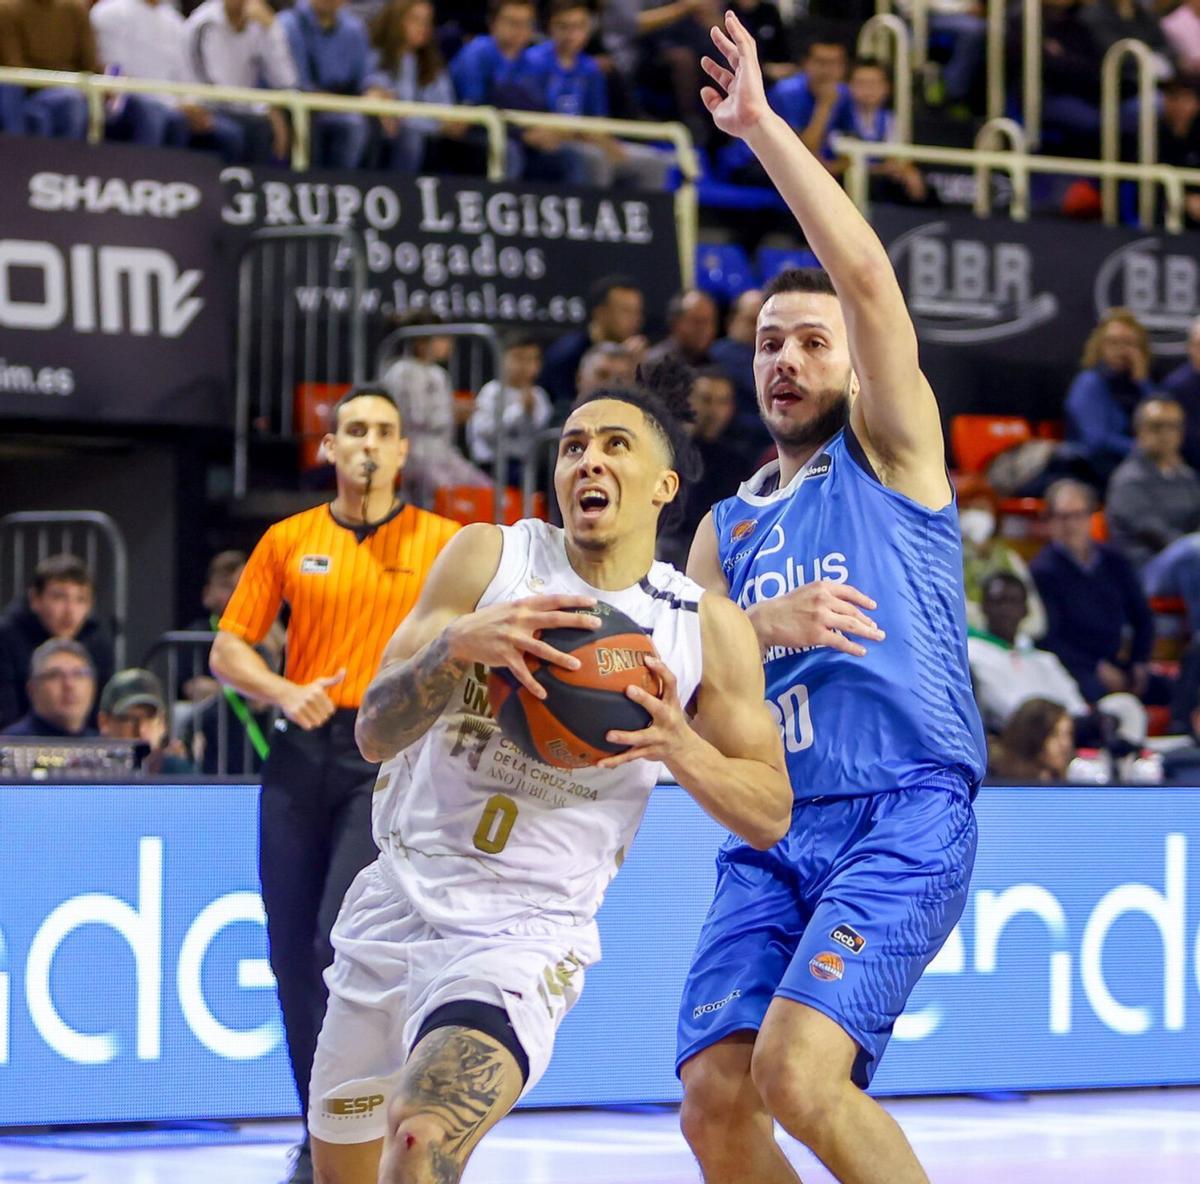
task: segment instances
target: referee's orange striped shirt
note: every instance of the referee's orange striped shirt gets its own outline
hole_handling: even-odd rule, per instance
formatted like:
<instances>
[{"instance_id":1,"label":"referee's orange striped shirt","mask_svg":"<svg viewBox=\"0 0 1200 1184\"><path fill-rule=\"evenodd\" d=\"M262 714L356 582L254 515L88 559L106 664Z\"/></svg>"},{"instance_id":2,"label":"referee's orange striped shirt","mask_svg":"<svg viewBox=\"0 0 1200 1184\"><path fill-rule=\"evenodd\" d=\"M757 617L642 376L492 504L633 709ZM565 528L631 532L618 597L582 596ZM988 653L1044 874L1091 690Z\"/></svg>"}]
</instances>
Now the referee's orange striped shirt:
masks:
<instances>
[{"instance_id":1,"label":"referee's orange striped shirt","mask_svg":"<svg viewBox=\"0 0 1200 1184\"><path fill-rule=\"evenodd\" d=\"M344 679L326 691L337 708L357 708L394 630L412 608L436 556L459 528L459 524L408 504L368 533L337 521L328 503L272 525L252 552L219 626L253 645L262 640L286 600L291 610L287 631L286 678L300 685L346 670Z\"/></svg>"}]
</instances>

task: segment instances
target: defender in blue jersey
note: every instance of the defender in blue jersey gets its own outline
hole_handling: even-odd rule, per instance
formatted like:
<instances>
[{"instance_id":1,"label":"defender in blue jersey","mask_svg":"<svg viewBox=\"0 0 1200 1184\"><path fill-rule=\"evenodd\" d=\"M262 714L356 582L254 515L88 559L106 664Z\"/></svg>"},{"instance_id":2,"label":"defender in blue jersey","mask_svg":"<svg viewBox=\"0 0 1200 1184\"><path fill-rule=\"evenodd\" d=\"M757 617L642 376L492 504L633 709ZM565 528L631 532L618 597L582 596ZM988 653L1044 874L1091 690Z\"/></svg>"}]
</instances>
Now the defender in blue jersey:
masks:
<instances>
[{"instance_id":1,"label":"defender in blue jersey","mask_svg":"<svg viewBox=\"0 0 1200 1184\"><path fill-rule=\"evenodd\" d=\"M705 587L726 592L749 612L762 647L768 698L781 729L795 799L790 834L767 853L730 838L718 855L716 890L685 988L679 1023L678 1068L685 1087L681 1124L710 1184L785 1184L798 1179L773 1137L773 1119L803 1142L846 1184L921 1184L928 1180L896 1122L864 1092L913 986L949 934L964 908L977 839L971 800L984 770L984 739L968 672L960 538L935 398L919 367L915 332L884 247L830 175L766 103L753 39L731 12L712 37L730 68L704 58L703 67L717 85L702 93L719 129L745 140L785 198L825 271L786 271L771 284L757 324L754 373L761 413L781 459L757 474L700 524L688 573Z\"/></svg>"}]
</instances>

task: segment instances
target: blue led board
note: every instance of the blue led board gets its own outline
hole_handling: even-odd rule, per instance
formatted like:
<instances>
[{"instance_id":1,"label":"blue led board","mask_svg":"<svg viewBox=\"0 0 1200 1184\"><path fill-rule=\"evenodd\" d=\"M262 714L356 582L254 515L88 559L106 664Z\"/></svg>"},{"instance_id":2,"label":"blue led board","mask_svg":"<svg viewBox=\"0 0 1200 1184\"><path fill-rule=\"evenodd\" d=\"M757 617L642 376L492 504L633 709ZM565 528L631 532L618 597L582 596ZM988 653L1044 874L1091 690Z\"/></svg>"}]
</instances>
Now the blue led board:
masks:
<instances>
[{"instance_id":1,"label":"blue led board","mask_svg":"<svg viewBox=\"0 0 1200 1184\"><path fill-rule=\"evenodd\" d=\"M249 786L37 786L0 787L0 1125L290 1115L296 1109L266 954L256 873L257 789ZM1027 789L985 788L978 803L981 841L969 905L959 927L915 991L876 1077L874 1093L904 1094L1200 1082L1200 791L1185 789ZM588 972L584 997L564 1023L551 1068L527 1100L532 1106L676 1101L673 1067L675 1012L683 974L711 892L719 830L676 788L655 793L639 836L600 913L605 958Z\"/></svg>"}]
</instances>

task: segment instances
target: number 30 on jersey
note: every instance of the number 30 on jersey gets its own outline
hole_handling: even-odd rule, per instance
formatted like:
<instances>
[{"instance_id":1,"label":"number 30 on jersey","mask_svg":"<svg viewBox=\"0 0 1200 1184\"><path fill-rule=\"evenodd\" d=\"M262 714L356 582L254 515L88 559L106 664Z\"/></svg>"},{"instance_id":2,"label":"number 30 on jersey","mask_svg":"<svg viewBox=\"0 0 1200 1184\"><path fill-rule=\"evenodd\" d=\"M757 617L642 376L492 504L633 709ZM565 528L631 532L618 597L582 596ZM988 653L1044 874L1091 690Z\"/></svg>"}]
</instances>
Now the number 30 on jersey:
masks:
<instances>
[{"instance_id":1,"label":"number 30 on jersey","mask_svg":"<svg viewBox=\"0 0 1200 1184\"><path fill-rule=\"evenodd\" d=\"M799 684L788 689L775 699L768 699L767 704L779 725L787 754L799 753L812 746L814 738L808 691L806 686Z\"/></svg>"}]
</instances>

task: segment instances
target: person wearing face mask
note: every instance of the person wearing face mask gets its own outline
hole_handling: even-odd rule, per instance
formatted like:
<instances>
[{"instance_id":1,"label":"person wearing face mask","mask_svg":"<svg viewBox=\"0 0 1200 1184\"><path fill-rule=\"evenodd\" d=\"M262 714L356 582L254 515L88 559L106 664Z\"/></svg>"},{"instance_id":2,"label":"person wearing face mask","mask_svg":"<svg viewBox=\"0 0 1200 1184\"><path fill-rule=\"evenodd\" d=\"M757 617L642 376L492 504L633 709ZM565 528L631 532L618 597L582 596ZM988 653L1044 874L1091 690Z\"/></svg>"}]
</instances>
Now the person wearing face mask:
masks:
<instances>
[{"instance_id":1,"label":"person wearing face mask","mask_svg":"<svg viewBox=\"0 0 1200 1184\"><path fill-rule=\"evenodd\" d=\"M1016 630L1024 638L1039 639L1047 629L1045 611L1028 567L1021 555L998 535L997 498L982 477L968 473L956 479L960 529L963 543L963 562L968 626L973 629L985 628L982 606L984 586L992 574L1005 573L1016 577L1025 588L1027 609Z\"/></svg>"},{"instance_id":2,"label":"person wearing face mask","mask_svg":"<svg viewBox=\"0 0 1200 1184\"><path fill-rule=\"evenodd\" d=\"M1137 404L1150 395L1149 373L1150 351L1147 330L1129 309L1113 307L1104 314L1086 342L1081 362L1082 370L1072 382L1065 401L1066 439L1076 455L1087 463L1096 482L1103 487L1117 466L1133 449L1132 416Z\"/></svg>"}]
</instances>

